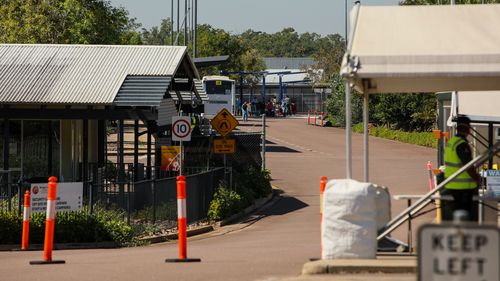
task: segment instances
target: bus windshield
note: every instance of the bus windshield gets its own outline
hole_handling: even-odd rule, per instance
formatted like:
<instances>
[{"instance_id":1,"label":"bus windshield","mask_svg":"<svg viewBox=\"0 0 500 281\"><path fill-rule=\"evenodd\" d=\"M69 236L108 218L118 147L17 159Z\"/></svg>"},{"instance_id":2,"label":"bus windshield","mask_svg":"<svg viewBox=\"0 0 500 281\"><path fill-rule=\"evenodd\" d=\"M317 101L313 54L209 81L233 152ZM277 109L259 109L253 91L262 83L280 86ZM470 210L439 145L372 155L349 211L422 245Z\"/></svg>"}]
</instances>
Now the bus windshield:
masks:
<instances>
[{"instance_id":1,"label":"bus windshield","mask_svg":"<svg viewBox=\"0 0 500 281\"><path fill-rule=\"evenodd\" d=\"M214 80L210 81L205 81L205 83L206 91L207 95L231 95L232 87L232 81Z\"/></svg>"}]
</instances>

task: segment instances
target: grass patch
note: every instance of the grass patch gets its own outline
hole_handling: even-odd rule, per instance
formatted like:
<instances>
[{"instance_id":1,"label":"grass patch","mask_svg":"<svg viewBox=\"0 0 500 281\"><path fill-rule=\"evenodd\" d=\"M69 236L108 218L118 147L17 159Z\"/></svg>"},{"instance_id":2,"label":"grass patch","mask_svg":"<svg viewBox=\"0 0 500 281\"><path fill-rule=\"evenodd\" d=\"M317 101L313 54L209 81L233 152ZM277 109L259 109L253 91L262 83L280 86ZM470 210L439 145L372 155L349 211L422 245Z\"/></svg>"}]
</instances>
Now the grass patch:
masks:
<instances>
[{"instance_id":1,"label":"grass patch","mask_svg":"<svg viewBox=\"0 0 500 281\"><path fill-rule=\"evenodd\" d=\"M433 148L437 148L437 140L433 136L432 132L406 132L399 130L394 130L383 127L371 127L369 130L369 134L372 136L399 141L405 143L413 144L421 146ZM360 123L353 126L353 131L357 133L363 133L363 124Z\"/></svg>"}]
</instances>

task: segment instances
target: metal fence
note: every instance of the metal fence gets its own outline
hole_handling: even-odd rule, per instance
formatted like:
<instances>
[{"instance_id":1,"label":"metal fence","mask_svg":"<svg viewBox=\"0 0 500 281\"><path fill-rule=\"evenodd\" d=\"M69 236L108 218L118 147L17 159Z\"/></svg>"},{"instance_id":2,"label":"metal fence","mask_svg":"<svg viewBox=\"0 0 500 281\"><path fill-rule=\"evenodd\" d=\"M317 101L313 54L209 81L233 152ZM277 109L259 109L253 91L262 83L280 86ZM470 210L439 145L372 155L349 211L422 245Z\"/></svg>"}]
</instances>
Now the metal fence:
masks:
<instances>
[{"instance_id":1,"label":"metal fence","mask_svg":"<svg viewBox=\"0 0 500 281\"><path fill-rule=\"evenodd\" d=\"M156 180L148 180L134 183L134 219L156 223L155 222L159 221L163 222L176 221L177 217L177 209L176 178L167 178ZM187 221L189 223L205 219L207 216L209 205L219 184L225 177L223 168L216 168L211 170L191 175L186 176L187 214Z\"/></svg>"},{"instance_id":2,"label":"metal fence","mask_svg":"<svg viewBox=\"0 0 500 281\"><path fill-rule=\"evenodd\" d=\"M160 167L146 167L141 164L135 166L130 163L123 164L122 169L118 164L109 162L103 167L99 167L91 162L86 170L85 177L76 180L84 182L83 200L91 213L96 204L105 208L124 210L128 222L137 221L144 221L151 222L176 220L177 213L176 198L176 177L179 172L171 171L161 171ZM232 187L232 169L243 170L250 166L261 167L262 163L262 133L237 133L229 135L228 138L234 138L236 142L236 152L232 154L215 154L212 148L214 139L219 137L212 133L208 136L194 136L190 142L185 143L185 167L183 171L187 181L188 222L193 222L206 218L209 205L215 192L221 181L225 181L227 186ZM21 211L22 195L25 189L29 188L29 180L20 181L20 171L0 171L0 211ZM39 178L34 182L44 182L46 178ZM146 175L153 175L149 180Z\"/></svg>"},{"instance_id":3,"label":"metal fence","mask_svg":"<svg viewBox=\"0 0 500 281\"><path fill-rule=\"evenodd\" d=\"M92 207L96 204L102 207L110 209L119 209L124 211L128 222L140 222L175 221L177 217L176 184L176 177L179 172L163 172L159 169L152 168L155 178L137 181L133 181L133 165L127 164L125 169L122 181L112 178L106 178L90 183L84 194L84 199ZM188 222L197 221L206 218L209 204L220 182L229 177L224 174L224 168L213 168L209 170L198 167L188 167L184 169L187 186Z\"/></svg>"},{"instance_id":4,"label":"metal fence","mask_svg":"<svg viewBox=\"0 0 500 281\"><path fill-rule=\"evenodd\" d=\"M216 135L193 137L190 142L185 144L186 165L192 166L215 167L222 167L224 166L239 169L244 169L249 166L260 167L262 166L262 133L249 133L237 132L227 136L226 139L235 139L236 148L234 154L217 154L212 150L214 139L222 137Z\"/></svg>"},{"instance_id":5,"label":"metal fence","mask_svg":"<svg viewBox=\"0 0 500 281\"><path fill-rule=\"evenodd\" d=\"M19 180L20 175L20 171L16 170L0 170L0 211L10 211L17 210L20 214L20 197L23 193L23 187Z\"/></svg>"}]
</instances>

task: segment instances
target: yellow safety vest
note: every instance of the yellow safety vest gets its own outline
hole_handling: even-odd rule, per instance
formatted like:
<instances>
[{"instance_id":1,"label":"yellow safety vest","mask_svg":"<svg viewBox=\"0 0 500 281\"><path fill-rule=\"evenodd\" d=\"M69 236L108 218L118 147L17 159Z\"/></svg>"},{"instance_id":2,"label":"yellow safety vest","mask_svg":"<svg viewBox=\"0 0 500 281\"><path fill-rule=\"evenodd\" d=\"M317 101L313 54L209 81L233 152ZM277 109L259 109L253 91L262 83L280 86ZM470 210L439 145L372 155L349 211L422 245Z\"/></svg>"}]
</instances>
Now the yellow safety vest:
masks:
<instances>
[{"instance_id":1,"label":"yellow safety vest","mask_svg":"<svg viewBox=\"0 0 500 281\"><path fill-rule=\"evenodd\" d=\"M466 164L461 161L457 153L456 148L460 145L467 142L462 138L457 136L453 136L448 142L445 148L445 169L444 173L446 178L450 177L450 176L456 172ZM461 190L468 189L473 189L477 187L475 180L471 177L466 170L459 175L447 184L446 183L445 188L450 189L457 189Z\"/></svg>"}]
</instances>

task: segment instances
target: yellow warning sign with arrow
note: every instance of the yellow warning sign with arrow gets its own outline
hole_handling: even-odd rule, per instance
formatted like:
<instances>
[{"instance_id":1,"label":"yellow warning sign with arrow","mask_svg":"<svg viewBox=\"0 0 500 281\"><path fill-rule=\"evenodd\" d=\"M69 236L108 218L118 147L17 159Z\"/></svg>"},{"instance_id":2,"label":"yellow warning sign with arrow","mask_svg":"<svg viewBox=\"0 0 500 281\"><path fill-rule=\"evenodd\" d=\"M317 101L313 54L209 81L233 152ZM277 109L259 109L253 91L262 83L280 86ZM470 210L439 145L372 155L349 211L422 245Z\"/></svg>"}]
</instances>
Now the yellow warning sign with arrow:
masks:
<instances>
[{"instance_id":1,"label":"yellow warning sign with arrow","mask_svg":"<svg viewBox=\"0 0 500 281\"><path fill-rule=\"evenodd\" d=\"M212 128L216 130L217 132L223 136L225 136L228 134L235 128L239 125L239 123L236 119L227 109L223 108L222 110L217 113L217 114L211 121Z\"/></svg>"}]
</instances>

